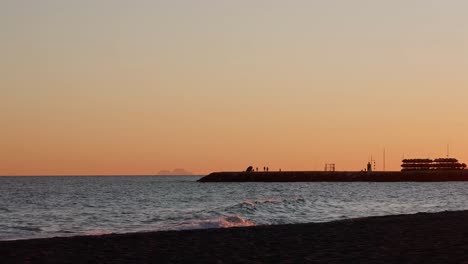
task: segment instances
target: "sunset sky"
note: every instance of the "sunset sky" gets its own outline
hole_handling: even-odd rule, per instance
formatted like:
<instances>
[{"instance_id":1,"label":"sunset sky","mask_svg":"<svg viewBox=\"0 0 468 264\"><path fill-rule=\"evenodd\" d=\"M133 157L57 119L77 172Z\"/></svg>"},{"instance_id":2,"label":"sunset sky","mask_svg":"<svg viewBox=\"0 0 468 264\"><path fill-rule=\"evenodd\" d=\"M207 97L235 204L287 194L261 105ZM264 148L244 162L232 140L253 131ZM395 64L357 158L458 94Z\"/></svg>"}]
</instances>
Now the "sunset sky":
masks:
<instances>
[{"instance_id":1,"label":"sunset sky","mask_svg":"<svg viewBox=\"0 0 468 264\"><path fill-rule=\"evenodd\" d=\"M295 1L261 0L151 0L130 1L124 0L1 0L0 8L0 175L67 175L156 174L161 170L185 169L197 174L226 170L243 170L250 165L278 170L323 170L324 163L336 163L337 170L361 170L371 155L375 156L377 169L382 169L382 151L387 149L386 170L399 170L401 157L444 157L449 143L450 155L468 163L468 47L468 0L394 0L390 1L360 0L301 0Z\"/></svg>"}]
</instances>

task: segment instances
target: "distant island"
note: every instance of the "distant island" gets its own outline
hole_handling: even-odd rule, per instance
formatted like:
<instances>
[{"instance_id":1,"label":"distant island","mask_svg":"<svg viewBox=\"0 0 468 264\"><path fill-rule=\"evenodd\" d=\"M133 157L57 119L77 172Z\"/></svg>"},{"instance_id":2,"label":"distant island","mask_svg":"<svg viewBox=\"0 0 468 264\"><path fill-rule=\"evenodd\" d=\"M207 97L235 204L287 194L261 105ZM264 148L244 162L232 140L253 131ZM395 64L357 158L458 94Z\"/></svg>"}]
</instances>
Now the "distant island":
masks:
<instances>
[{"instance_id":1,"label":"distant island","mask_svg":"<svg viewBox=\"0 0 468 264\"><path fill-rule=\"evenodd\" d=\"M177 168L171 171L169 170L162 170L158 172L158 175L161 176L184 176L193 175L193 173L182 168Z\"/></svg>"}]
</instances>

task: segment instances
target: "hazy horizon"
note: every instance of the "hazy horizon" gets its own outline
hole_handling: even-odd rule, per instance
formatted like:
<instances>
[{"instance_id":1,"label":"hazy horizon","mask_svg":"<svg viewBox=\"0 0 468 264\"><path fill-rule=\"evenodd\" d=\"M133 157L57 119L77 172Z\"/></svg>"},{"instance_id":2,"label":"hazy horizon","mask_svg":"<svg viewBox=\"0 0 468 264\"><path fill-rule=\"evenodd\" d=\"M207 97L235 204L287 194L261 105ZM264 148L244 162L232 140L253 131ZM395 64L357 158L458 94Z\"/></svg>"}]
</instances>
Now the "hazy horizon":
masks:
<instances>
[{"instance_id":1,"label":"hazy horizon","mask_svg":"<svg viewBox=\"0 0 468 264\"><path fill-rule=\"evenodd\" d=\"M152 174L180 167L200 176L216 170L240 171L250 165L257 167L269 166L270 170L323 170L325 163L335 163L337 170L362 170L371 156L376 160L377 171L382 169L383 151L386 148L386 170L399 170L401 157L444 158L450 144L450 155L468 163L468 142L463 140L468 123L464 118L468 111L462 100L468 97L468 51L465 46L468 41L468 2L459 0L331 1L244 1L173 1L110 1L5 0L0 3L0 88L0 124L0 175L103 175Z\"/></svg>"}]
</instances>

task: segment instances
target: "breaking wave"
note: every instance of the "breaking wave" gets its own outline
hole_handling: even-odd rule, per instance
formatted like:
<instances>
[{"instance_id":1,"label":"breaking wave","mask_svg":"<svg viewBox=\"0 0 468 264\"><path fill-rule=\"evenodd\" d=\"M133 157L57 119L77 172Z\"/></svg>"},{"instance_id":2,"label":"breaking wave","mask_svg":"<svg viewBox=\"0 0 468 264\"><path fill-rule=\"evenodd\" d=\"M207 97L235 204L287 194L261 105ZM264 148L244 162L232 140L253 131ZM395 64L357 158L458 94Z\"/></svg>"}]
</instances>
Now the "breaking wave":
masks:
<instances>
[{"instance_id":1,"label":"breaking wave","mask_svg":"<svg viewBox=\"0 0 468 264\"><path fill-rule=\"evenodd\" d=\"M208 210L203 210L192 214L192 217L199 219L188 222L180 222L172 226L170 229L183 230L192 229L224 228L250 226L254 226L258 223L248 219L257 219L259 215L270 215L268 216L283 214L286 212L292 213L305 203L305 199L301 197L292 197L283 199L267 198L251 200L247 200L228 206L215 208ZM261 221L257 224L271 224L269 221Z\"/></svg>"}]
</instances>

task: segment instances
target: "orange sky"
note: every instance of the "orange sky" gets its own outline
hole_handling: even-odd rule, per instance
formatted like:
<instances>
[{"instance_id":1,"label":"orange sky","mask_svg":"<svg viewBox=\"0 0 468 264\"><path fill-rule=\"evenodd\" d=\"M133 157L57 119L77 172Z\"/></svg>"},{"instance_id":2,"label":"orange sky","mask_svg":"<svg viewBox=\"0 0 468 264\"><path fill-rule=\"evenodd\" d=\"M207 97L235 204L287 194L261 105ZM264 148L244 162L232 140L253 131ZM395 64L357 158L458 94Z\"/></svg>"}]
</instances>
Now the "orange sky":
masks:
<instances>
[{"instance_id":1,"label":"orange sky","mask_svg":"<svg viewBox=\"0 0 468 264\"><path fill-rule=\"evenodd\" d=\"M382 169L382 150L387 150L387 170L399 170L401 157L441 157L446 155L446 147L449 143L451 155L468 162L468 142L463 139L468 128L466 100L468 96L468 31L467 2L463 1L359 1L122 1L7 1L0 2L0 147L0 175L85 175L108 174L156 174L160 171L181 168L200 174L222 170L242 170L249 166L269 166L271 170L322 170L325 163L336 163L337 170L361 170L371 155L375 157L378 169Z\"/></svg>"}]
</instances>

